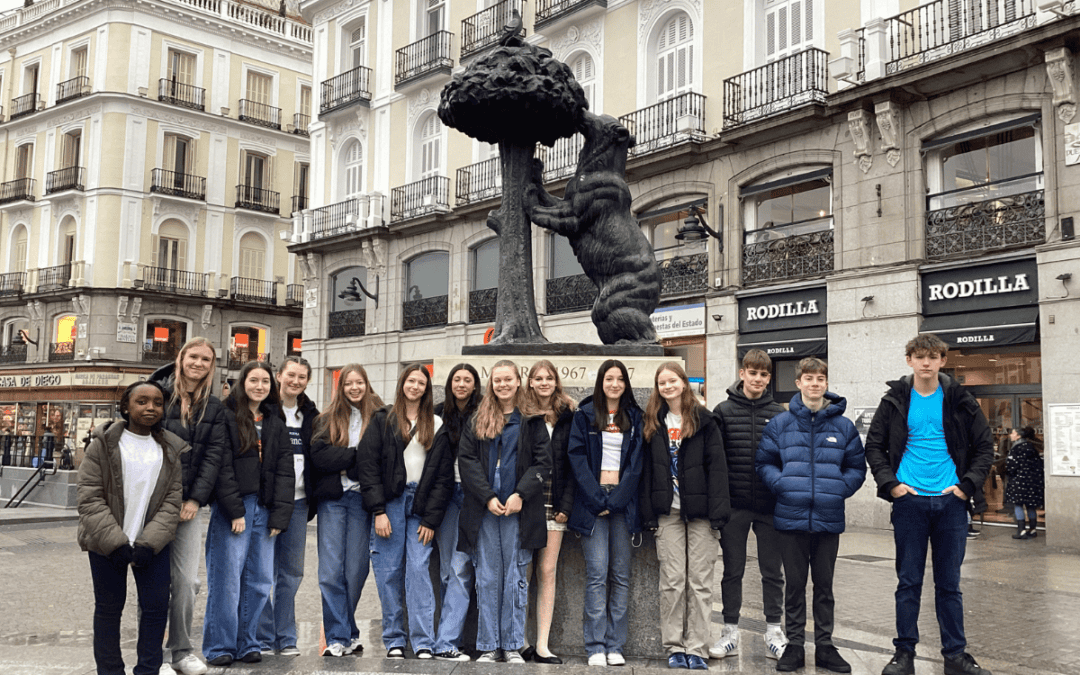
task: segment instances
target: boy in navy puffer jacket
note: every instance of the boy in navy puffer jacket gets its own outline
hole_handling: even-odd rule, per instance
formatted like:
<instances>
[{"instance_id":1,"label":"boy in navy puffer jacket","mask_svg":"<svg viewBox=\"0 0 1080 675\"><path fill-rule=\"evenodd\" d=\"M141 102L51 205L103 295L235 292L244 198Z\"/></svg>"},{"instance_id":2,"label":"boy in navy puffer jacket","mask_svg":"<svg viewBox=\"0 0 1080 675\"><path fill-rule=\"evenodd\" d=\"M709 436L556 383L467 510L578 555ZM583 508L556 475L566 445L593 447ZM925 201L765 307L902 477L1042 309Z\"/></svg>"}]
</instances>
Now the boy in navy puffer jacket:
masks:
<instances>
[{"instance_id":1,"label":"boy in navy puffer jacket","mask_svg":"<svg viewBox=\"0 0 1080 675\"><path fill-rule=\"evenodd\" d=\"M845 399L828 391L827 363L811 356L800 361L796 383L799 391L791 400L789 410L773 418L765 428L756 455L756 471L777 500L774 515L774 525L780 537L785 580L785 629L789 642L777 664L777 671L788 672L803 667L806 614L805 591L809 572L814 581L815 661L816 667L847 674L852 669L832 644L834 598L832 584L840 534L845 528L844 501L855 493L865 480L866 464L861 439L853 423L842 415L847 405Z\"/></svg>"}]
</instances>

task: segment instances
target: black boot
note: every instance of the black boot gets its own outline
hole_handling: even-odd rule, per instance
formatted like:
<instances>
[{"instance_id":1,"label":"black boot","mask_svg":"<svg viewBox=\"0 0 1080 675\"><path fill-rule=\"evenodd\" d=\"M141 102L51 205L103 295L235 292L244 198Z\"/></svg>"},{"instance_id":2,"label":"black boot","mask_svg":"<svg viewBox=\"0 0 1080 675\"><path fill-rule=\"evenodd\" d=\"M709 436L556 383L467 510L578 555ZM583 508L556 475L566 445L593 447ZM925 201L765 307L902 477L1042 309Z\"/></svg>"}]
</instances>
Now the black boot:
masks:
<instances>
[{"instance_id":1,"label":"black boot","mask_svg":"<svg viewBox=\"0 0 1080 675\"><path fill-rule=\"evenodd\" d=\"M1017 520L1017 526L1018 528L1016 533L1011 537L1014 539L1023 539L1027 537L1025 535L1026 531L1026 520Z\"/></svg>"}]
</instances>

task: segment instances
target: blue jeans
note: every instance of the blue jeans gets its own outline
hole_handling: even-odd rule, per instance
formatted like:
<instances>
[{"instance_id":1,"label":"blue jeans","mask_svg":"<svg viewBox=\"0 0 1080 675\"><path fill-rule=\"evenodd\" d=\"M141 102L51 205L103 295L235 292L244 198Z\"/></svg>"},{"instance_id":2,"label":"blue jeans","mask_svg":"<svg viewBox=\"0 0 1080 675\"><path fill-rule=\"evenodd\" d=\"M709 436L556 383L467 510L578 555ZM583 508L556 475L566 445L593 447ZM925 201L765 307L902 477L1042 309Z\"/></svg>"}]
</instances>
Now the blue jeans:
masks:
<instances>
[{"instance_id":1,"label":"blue jeans","mask_svg":"<svg viewBox=\"0 0 1080 675\"><path fill-rule=\"evenodd\" d=\"M477 650L484 652L497 649L518 650L524 646L524 637L528 590L527 568L532 556L530 551L520 550L519 515L497 516L485 509L479 529L475 557L476 584L478 605ZM498 495L501 485L500 472L496 471L492 489Z\"/></svg>"},{"instance_id":2,"label":"blue jeans","mask_svg":"<svg viewBox=\"0 0 1080 675\"><path fill-rule=\"evenodd\" d=\"M274 549L268 526L269 512L258 504L255 494L243 497L245 528L243 533L232 534L231 522L215 502L212 506L206 544L207 596L202 649L207 660L226 654L236 658L260 650L256 635L259 616L269 599L273 583Z\"/></svg>"},{"instance_id":3,"label":"blue jeans","mask_svg":"<svg viewBox=\"0 0 1080 675\"><path fill-rule=\"evenodd\" d=\"M625 513L615 513L596 518L591 535L581 537L582 550L586 565L586 581L583 624L585 649L590 656L599 653L622 653L627 638L630 571L631 567L631 544Z\"/></svg>"},{"instance_id":4,"label":"blue jeans","mask_svg":"<svg viewBox=\"0 0 1080 675\"><path fill-rule=\"evenodd\" d=\"M267 603L260 618L257 635L260 647L277 650L297 645L297 633L295 619L295 596L303 578L307 527L307 499L299 499L294 502L293 514L287 530L274 539L274 559L276 568L271 602Z\"/></svg>"},{"instance_id":5,"label":"blue jeans","mask_svg":"<svg viewBox=\"0 0 1080 675\"><path fill-rule=\"evenodd\" d=\"M1025 507L1027 512L1026 520L1030 522L1030 525L1033 529L1037 524L1037 508L1033 506L1018 505L1014 505L1014 511L1017 522L1023 522L1025 519Z\"/></svg>"},{"instance_id":6,"label":"blue jeans","mask_svg":"<svg viewBox=\"0 0 1080 675\"><path fill-rule=\"evenodd\" d=\"M966 646L962 597L960 589L960 571L965 555L967 536L967 515L966 502L950 494L938 496L907 495L894 501L891 516L894 532L898 586L895 594L897 635L894 646L913 652L919 640L918 621L928 543L932 550L932 565L935 588L935 607L940 630L943 656L954 656L963 652Z\"/></svg>"},{"instance_id":7,"label":"blue jeans","mask_svg":"<svg viewBox=\"0 0 1080 675\"><path fill-rule=\"evenodd\" d=\"M318 573L322 604L323 626L327 645L336 643L347 646L360 636L355 620L355 613L369 570L369 542L371 526L371 515L362 507L362 495L357 491L347 490L338 500L324 500L319 502L317 527L318 549Z\"/></svg>"},{"instance_id":8,"label":"blue jeans","mask_svg":"<svg viewBox=\"0 0 1080 675\"><path fill-rule=\"evenodd\" d=\"M169 620L168 633L165 648L169 653L169 660L175 663L189 655L193 650L191 638L195 600L200 587L199 564L203 541L203 513L201 508L192 520L179 522L175 538L170 545L171 568L170 572L171 582L169 605Z\"/></svg>"},{"instance_id":9,"label":"blue jeans","mask_svg":"<svg viewBox=\"0 0 1080 675\"><path fill-rule=\"evenodd\" d=\"M474 581L472 560L468 554L457 550L459 530L459 519L463 503L463 490L460 483L456 483L452 497L446 508L443 521L436 535L440 556L440 568L442 604L435 645L435 653L461 649L460 638L470 604L471 589Z\"/></svg>"},{"instance_id":10,"label":"blue jeans","mask_svg":"<svg viewBox=\"0 0 1080 675\"><path fill-rule=\"evenodd\" d=\"M108 558L93 552L88 553L95 600L93 627L93 646L98 675L123 675L125 671L120 645L121 618L127 595L127 574L130 567L136 583L139 607L136 675L156 675L161 667L163 655L161 646L168 618L170 567L170 551L167 547L155 555L147 567L115 566Z\"/></svg>"}]
</instances>

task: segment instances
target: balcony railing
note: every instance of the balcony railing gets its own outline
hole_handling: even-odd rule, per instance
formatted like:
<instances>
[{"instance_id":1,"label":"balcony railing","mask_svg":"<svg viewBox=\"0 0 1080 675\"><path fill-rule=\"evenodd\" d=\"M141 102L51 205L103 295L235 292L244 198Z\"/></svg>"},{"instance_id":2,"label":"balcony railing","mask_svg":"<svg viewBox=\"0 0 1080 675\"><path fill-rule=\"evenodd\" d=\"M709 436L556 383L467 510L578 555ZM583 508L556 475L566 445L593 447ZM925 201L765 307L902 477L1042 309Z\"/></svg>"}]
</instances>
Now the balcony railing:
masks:
<instances>
[{"instance_id":1,"label":"balcony railing","mask_svg":"<svg viewBox=\"0 0 1080 675\"><path fill-rule=\"evenodd\" d=\"M448 318L448 295L405 301L403 305L403 330L411 330L446 325Z\"/></svg>"},{"instance_id":2,"label":"balcony railing","mask_svg":"<svg viewBox=\"0 0 1080 675\"><path fill-rule=\"evenodd\" d=\"M57 362L74 361L75 354L74 345L74 341L69 342L51 343L49 345L48 362Z\"/></svg>"},{"instance_id":3,"label":"balcony railing","mask_svg":"<svg viewBox=\"0 0 1080 675\"><path fill-rule=\"evenodd\" d=\"M709 290L708 277L708 254L704 252L670 258L659 262L662 283L661 288L661 296L672 296L693 293L703 293Z\"/></svg>"},{"instance_id":4,"label":"balcony railing","mask_svg":"<svg viewBox=\"0 0 1080 675\"><path fill-rule=\"evenodd\" d=\"M144 267L142 277L143 287L147 290L197 296L206 296L206 286L204 274L161 267Z\"/></svg>"},{"instance_id":5,"label":"balcony railing","mask_svg":"<svg viewBox=\"0 0 1080 675\"><path fill-rule=\"evenodd\" d=\"M85 180L85 168L81 167L69 167L50 172L46 176L46 194L67 190L72 190L83 191Z\"/></svg>"},{"instance_id":6,"label":"balcony railing","mask_svg":"<svg viewBox=\"0 0 1080 675\"><path fill-rule=\"evenodd\" d=\"M468 319L470 324L487 323L493 322L496 317L498 291L497 287L488 289L474 290L469 293L469 308Z\"/></svg>"},{"instance_id":7,"label":"balcony railing","mask_svg":"<svg viewBox=\"0 0 1080 675\"><path fill-rule=\"evenodd\" d=\"M310 222L309 239L318 239L332 237L359 229L363 208L362 200L358 198L351 198L346 200L314 209L310 211Z\"/></svg>"},{"instance_id":8,"label":"balcony railing","mask_svg":"<svg viewBox=\"0 0 1080 675\"><path fill-rule=\"evenodd\" d=\"M546 283L546 304L547 314L560 314L591 309L598 295L597 286L584 274L548 279Z\"/></svg>"},{"instance_id":9,"label":"balcony railing","mask_svg":"<svg viewBox=\"0 0 1080 675\"><path fill-rule=\"evenodd\" d=\"M805 277L826 274L834 269L834 235L831 218L824 218L746 232L743 248L743 283L748 284Z\"/></svg>"},{"instance_id":10,"label":"balcony railing","mask_svg":"<svg viewBox=\"0 0 1080 675\"><path fill-rule=\"evenodd\" d=\"M435 212L445 212L449 210L449 178L444 176L433 176L410 184L392 189L391 194L391 224Z\"/></svg>"},{"instance_id":11,"label":"balcony railing","mask_svg":"<svg viewBox=\"0 0 1080 675\"><path fill-rule=\"evenodd\" d=\"M703 140L705 135L705 96L694 92L688 92L621 117L620 120L635 137L636 143L630 151L631 156L641 156L689 140Z\"/></svg>"},{"instance_id":12,"label":"balcony railing","mask_svg":"<svg viewBox=\"0 0 1080 675\"><path fill-rule=\"evenodd\" d=\"M236 186L237 195L235 207L275 214L279 213L279 193L256 187L241 184Z\"/></svg>"},{"instance_id":13,"label":"balcony railing","mask_svg":"<svg viewBox=\"0 0 1080 675\"><path fill-rule=\"evenodd\" d=\"M724 80L724 129L731 128L811 103L824 103L828 92L828 52L815 48L810 48L803 51Z\"/></svg>"},{"instance_id":14,"label":"balcony railing","mask_svg":"<svg viewBox=\"0 0 1080 675\"><path fill-rule=\"evenodd\" d=\"M269 353L259 353L247 348L235 348L229 350L227 368L230 370L238 370L251 361L260 361L270 363L270 357Z\"/></svg>"},{"instance_id":15,"label":"balcony railing","mask_svg":"<svg viewBox=\"0 0 1080 675\"><path fill-rule=\"evenodd\" d=\"M501 192L501 162L498 156L457 169L456 178L456 205L462 206L499 196Z\"/></svg>"},{"instance_id":16,"label":"balcony railing","mask_svg":"<svg viewBox=\"0 0 1080 675\"><path fill-rule=\"evenodd\" d=\"M33 93L21 96L13 99L10 114L9 120L13 120L36 112L44 106L40 94Z\"/></svg>"},{"instance_id":17,"label":"balcony railing","mask_svg":"<svg viewBox=\"0 0 1080 675\"><path fill-rule=\"evenodd\" d=\"M11 273L0 274L0 297L21 295L24 291L27 274L24 272L9 272Z\"/></svg>"},{"instance_id":18,"label":"balcony railing","mask_svg":"<svg viewBox=\"0 0 1080 675\"><path fill-rule=\"evenodd\" d=\"M338 109L357 101L368 103L372 96L369 85L371 78L372 69L361 66L322 82L322 91L320 113L326 113Z\"/></svg>"},{"instance_id":19,"label":"balcony railing","mask_svg":"<svg viewBox=\"0 0 1080 675\"><path fill-rule=\"evenodd\" d=\"M281 109L262 103L246 99L239 99L238 120L269 128L281 130Z\"/></svg>"},{"instance_id":20,"label":"balcony railing","mask_svg":"<svg viewBox=\"0 0 1080 675\"><path fill-rule=\"evenodd\" d=\"M0 347L0 363L25 363L27 360L27 352L28 348L26 344L12 344Z\"/></svg>"},{"instance_id":21,"label":"balcony railing","mask_svg":"<svg viewBox=\"0 0 1080 675\"><path fill-rule=\"evenodd\" d=\"M231 277L230 290L233 299L239 301L273 305L277 303L277 282L240 277Z\"/></svg>"},{"instance_id":22,"label":"balcony railing","mask_svg":"<svg viewBox=\"0 0 1080 675\"><path fill-rule=\"evenodd\" d=\"M159 81L159 89L158 100L167 103L199 111L205 110L204 100L205 96L205 89L162 77Z\"/></svg>"},{"instance_id":23,"label":"balcony railing","mask_svg":"<svg viewBox=\"0 0 1080 675\"><path fill-rule=\"evenodd\" d=\"M288 284L286 288L286 297L285 301L287 307L302 307L304 302L304 284Z\"/></svg>"},{"instance_id":24,"label":"balcony railing","mask_svg":"<svg viewBox=\"0 0 1080 675\"><path fill-rule=\"evenodd\" d=\"M964 203L928 212L926 223L926 258L935 260L1008 249L1032 246L1045 243L1045 210L1043 189L972 203Z\"/></svg>"},{"instance_id":25,"label":"balcony railing","mask_svg":"<svg viewBox=\"0 0 1080 675\"><path fill-rule=\"evenodd\" d=\"M535 15L535 26L538 31L546 24L578 12L591 6L606 8L608 4L607 0L538 0Z\"/></svg>"},{"instance_id":26,"label":"balcony railing","mask_svg":"<svg viewBox=\"0 0 1080 675\"><path fill-rule=\"evenodd\" d=\"M67 288L72 277L72 263L43 268L38 271L38 279L36 291L39 293Z\"/></svg>"},{"instance_id":27,"label":"balcony railing","mask_svg":"<svg viewBox=\"0 0 1080 675\"><path fill-rule=\"evenodd\" d=\"M500 2L467 18L462 21L462 28L461 59L463 60L497 43L504 27L512 22L512 13L515 9L523 14L522 0L501 0Z\"/></svg>"},{"instance_id":28,"label":"balcony railing","mask_svg":"<svg viewBox=\"0 0 1080 675\"><path fill-rule=\"evenodd\" d=\"M34 201L34 195L35 179L29 178L20 178L0 184L0 204L8 203L21 200Z\"/></svg>"},{"instance_id":29,"label":"balcony railing","mask_svg":"<svg viewBox=\"0 0 1080 675\"><path fill-rule=\"evenodd\" d=\"M328 324L329 328L329 339L361 336L365 335L366 309L356 309L334 312L330 312Z\"/></svg>"},{"instance_id":30,"label":"balcony railing","mask_svg":"<svg viewBox=\"0 0 1080 675\"><path fill-rule=\"evenodd\" d=\"M175 362L177 356L179 352L179 348L167 342L154 342L150 348L144 348L141 354L141 361L145 363L163 364Z\"/></svg>"},{"instance_id":31,"label":"balcony railing","mask_svg":"<svg viewBox=\"0 0 1080 675\"><path fill-rule=\"evenodd\" d=\"M453 34L447 31L438 31L418 41L396 50L395 87L399 85L437 71L450 72L454 65L451 55Z\"/></svg>"},{"instance_id":32,"label":"balcony railing","mask_svg":"<svg viewBox=\"0 0 1080 675\"><path fill-rule=\"evenodd\" d=\"M152 177L151 192L198 200L206 200L206 181L204 177L171 171L163 169L152 169Z\"/></svg>"},{"instance_id":33,"label":"balcony railing","mask_svg":"<svg viewBox=\"0 0 1080 675\"><path fill-rule=\"evenodd\" d=\"M537 154L544 162L543 181L548 182L571 176L575 173L579 155L584 143L584 138L579 132L570 137L559 138L551 148L538 144Z\"/></svg>"},{"instance_id":34,"label":"balcony railing","mask_svg":"<svg viewBox=\"0 0 1080 675\"><path fill-rule=\"evenodd\" d=\"M309 200L307 196L303 195L294 195L292 198L292 204L291 213L296 213L309 208Z\"/></svg>"},{"instance_id":35,"label":"balcony railing","mask_svg":"<svg viewBox=\"0 0 1080 675\"><path fill-rule=\"evenodd\" d=\"M90 93L89 77L85 76L80 76L62 82L57 85L57 104L84 96Z\"/></svg>"},{"instance_id":36,"label":"balcony railing","mask_svg":"<svg viewBox=\"0 0 1080 675\"><path fill-rule=\"evenodd\" d=\"M1010 36L1034 26L1036 22L1036 0L988 0L984 2L958 2L954 0L934 0L885 20L888 40L887 74L891 74L959 52Z\"/></svg>"},{"instance_id":37,"label":"balcony railing","mask_svg":"<svg viewBox=\"0 0 1080 675\"><path fill-rule=\"evenodd\" d=\"M308 129L310 122L310 115L299 113L294 113L293 120L293 128L291 133L299 135L308 136L309 134Z\"/></svg>"}]
</instances>

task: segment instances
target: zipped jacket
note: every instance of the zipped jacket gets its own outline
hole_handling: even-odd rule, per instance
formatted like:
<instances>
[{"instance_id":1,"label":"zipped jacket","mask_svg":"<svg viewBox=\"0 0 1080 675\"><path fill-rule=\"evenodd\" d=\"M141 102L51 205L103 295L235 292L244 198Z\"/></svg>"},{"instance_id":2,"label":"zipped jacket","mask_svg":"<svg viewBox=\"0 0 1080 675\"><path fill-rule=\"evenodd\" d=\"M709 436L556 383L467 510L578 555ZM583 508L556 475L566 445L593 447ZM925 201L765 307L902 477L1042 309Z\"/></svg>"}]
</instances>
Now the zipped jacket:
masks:
<instances>
[{"instance_id":1,"label":"zipped jacket","mask_svg":"<svg viewBox=\"0 0 1080 675\"><path fill-rule=\"evenodd\" d=\"M304 490L307 501L307 521L313 520L317 512L317 499L315 492L317 476L313 466L312 453L311 454L314 419L320 414L314 402L303 392L298 398L298 411L302 416L300 431L304 457L304 468L303 472ZM288 428L286 424L286 431L288 434Z\"/></svg>"},{"instance_id":2,"label":"zipped jacket","mask_svg":"<svg viewBox=\"0 0 1080 675\"><path fill-rule=\"evenodd\" d=\"M732 509L748 510L760 514L771 515L775 507L775 498L762 482L755 469L755 457L763 430L770 420L785 410L767 390L759 399L749 399L745 394L741 379L727 389L728 399L718 404L713 410L723 442L727 465L727 475Z\"/></svg>"},{"instance_id":3,"label":"zipped jacket","mask_svg":"<svg viewBox=\"0 0 1080 675\"><path fill-rule=\"evenodd\" d=\"M253 494L257 496L258 503L269 511L268 528L283 531L288 529L294 506L295 474L291 443L280 407L270 404L262 405L263 417L261 439L261 459L259 448L251 448L241 454L238 424L235 411L235 400L229 397L226 401L226 419L231 439L230 460L223 465L219 474L215 496L219 507L230 521L245 516L244 497Z\"/></svg>"},{"instance_id":4,"label":"zipped jacket","mask_svg":"<svg viewBox=\"0 0 1080 675\"><path fill-rule=\"evenodd\" d=\"M574 501L575 485L573 478L573 469L569 459L568 448L574 413L569 407L563 410L552 429L550 446L552 461L551 483L553 513L565 513L568 517L572 513Z\"/></svg>"}]
</instances>

